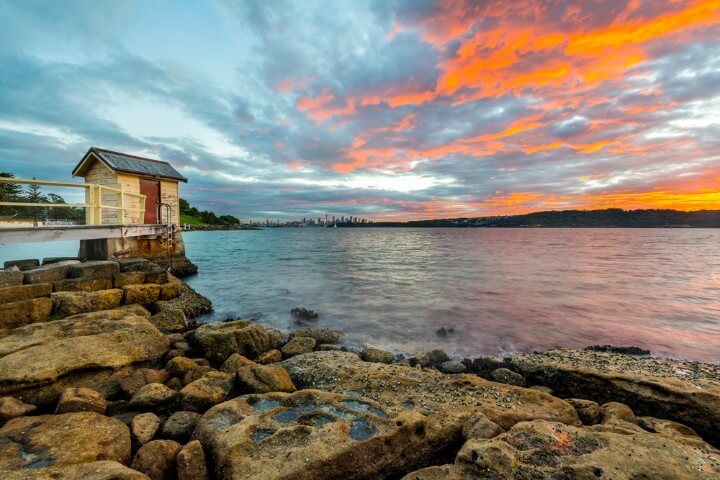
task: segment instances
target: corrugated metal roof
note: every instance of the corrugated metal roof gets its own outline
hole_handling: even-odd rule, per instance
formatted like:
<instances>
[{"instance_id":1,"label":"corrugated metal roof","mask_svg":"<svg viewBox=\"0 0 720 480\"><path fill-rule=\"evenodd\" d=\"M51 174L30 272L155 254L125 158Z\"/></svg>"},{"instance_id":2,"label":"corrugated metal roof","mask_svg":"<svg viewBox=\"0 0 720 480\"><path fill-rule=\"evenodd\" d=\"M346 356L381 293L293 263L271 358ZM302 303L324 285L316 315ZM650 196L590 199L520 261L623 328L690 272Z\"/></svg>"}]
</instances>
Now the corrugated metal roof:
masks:
<instances>
[{"instance_id":1,"label":"corrugated metal roof","mask_svg":"<svg viewBox=\"0 0 720 480\"><path fill-rule=\"evenodd\" d=\"M104 149L92 147L88 153L92 152L111 169L122 172L148 176L172 179L187 182L187 178L182 175L171 165L167 162L147 158ZM73 174L77 174L83 162L81 162L76 168Z\"/></svg>"}]
</instances>

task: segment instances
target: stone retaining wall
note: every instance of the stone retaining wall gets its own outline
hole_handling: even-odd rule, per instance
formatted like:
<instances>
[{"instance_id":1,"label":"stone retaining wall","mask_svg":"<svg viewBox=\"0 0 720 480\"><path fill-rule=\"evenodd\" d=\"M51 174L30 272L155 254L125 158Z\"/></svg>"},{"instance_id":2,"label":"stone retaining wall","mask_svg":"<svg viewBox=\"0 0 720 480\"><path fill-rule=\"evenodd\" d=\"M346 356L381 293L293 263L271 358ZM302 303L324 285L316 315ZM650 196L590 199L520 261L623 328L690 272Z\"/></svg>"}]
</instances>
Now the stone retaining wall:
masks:
<instances>
[{"instance_id":1,"label":"stone retaining wall","mask_svg":"<svg viewBox=\"0 0 720 480\"><path fill-rule=\"evenodd\" d=\"M72 315L115 308L124 305L140 305L147 306L159 301L171 300L179 296L182 290L182 282L154 263L144 259L136 258L114 261L85 261L69 258L45 258L41 265L38 259L28 259L5 262L4 269L0 271L0 329L10 329L33 323L59 319Z\"/></svg>"}]
</instances>

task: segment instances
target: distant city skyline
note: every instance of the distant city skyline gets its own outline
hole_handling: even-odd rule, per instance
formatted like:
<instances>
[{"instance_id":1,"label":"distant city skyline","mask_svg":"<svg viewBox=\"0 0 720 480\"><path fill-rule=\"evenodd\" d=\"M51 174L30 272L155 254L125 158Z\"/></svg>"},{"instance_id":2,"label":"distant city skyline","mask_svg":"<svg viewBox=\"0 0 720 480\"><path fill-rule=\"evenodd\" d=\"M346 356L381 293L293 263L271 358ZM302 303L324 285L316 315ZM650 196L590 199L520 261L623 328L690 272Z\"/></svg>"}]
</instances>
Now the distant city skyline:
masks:
<instances>
[{"instance_id":1,"label":"distant city skyline","mask_svg":"<svg viewBox=\"0 0 720 480\"><path fill-rule=\"evenodd\" d=\"M707 209L720 207L720 6L713 0L578 2L478 2L470 0L406 0L384 1L217 0L212 2L68 0L64 1L6 0L0 12L0 169L21 176L65 180L90 145L167 160L190 180L180 191L196 207L245 219L319 219L329 212L378 221L506 215L554 209L646 208Z\"/></svg>"}]
</instances>

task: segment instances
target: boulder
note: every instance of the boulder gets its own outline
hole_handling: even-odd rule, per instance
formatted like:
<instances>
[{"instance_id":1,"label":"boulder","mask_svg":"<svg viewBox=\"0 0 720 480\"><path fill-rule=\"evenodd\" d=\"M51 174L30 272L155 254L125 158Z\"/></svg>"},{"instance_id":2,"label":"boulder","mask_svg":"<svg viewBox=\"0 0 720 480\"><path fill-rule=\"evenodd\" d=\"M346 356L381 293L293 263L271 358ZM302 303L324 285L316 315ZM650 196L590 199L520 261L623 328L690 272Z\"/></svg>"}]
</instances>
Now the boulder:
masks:
<instances>
[{"instance_id":1,"label":"boulder","mask_svg":"<svg viewBox=\"0 0 720 480\"><path fill-rule=\"evenodd\" d=\"M495 370L500 368L507 367L507 364L495 357L491 356L481 356L471 359L464 359L463 362L467 367L468 371L476 373L484 378L490 378L490 374Z\"/></svg>"},{"instance_id":2,"label":"boulder","mask_svg":"<svg viewBox=\"0 0 720 480\"><path fill-rule=\"evenodd\" d=\"M174 299L180 296L182 292L184 283L180 280L170 274L167 274L167 282L155 282L159 283L161 288L160 299L166 301Z\"/></svg>"},{"instance_id":3,"label":"boulder","mask_svg":"<svg viewBox=\"0 0 720 480\"><path fill-rule=\"evenodd\" d=\"M615 480L633 480L638 479L671 480L679 479L700 480L720 477L720 452L707 445L688 445L665 435L644 432L640 429L632 434L619 433L603 426L587 427L578 427L542 420L517 423L510 430L491 439L473 439L468 441L457 454L455 464L445 473L439 473L434 480L511 479L580 479L611 478ZM426 478L413 473L404 479Z\"/></svg>"},{"instance_id":4,"label":"boulder","mask_svg":"<svg viewBox=\"0 0 720 480\"><path fill-rule=\"evenodd\" d=\"M163 335L143 317L133 315L100 317L91 314L84 317L32 324L9 331L0 337L0 395L11 395L23 401L41 406L45 406L55 402L63 390L69 386L90 388L101 393L107 398L119 391L119 379L132 368L156 361L168 350L168 339Z\"/></svg>"},{"instance_id":5,"label":"boulder","mask_svg":"<svg viewBox=\"0 0 720 480\"><path fill-rule=\"evenodd\" d=\"M188 371L182 378L182 384L187 385L201 378L205 375L210 372L217 372L217 370L205 365L198 365L198 366Z\"/></svg>"},{"instance_id":6,"label":"boulder","mask_svg":"<svg viewBox=\"0 0 720 480\"><path fill-rule=\"evenodd\" d=\"M113 289L113 277L109 276L86 277L67 279L53 282L52 287L55 292L68 291L79 291L92 292L100 290L104 290Z\"/></svg>"},{"instance_id":7,"label":"boulder","mask_svg":"<svg viewBox=\"0 0 720 480\"><path fill-rule=\"evenodd\" d=\"M19 286L23 284L24 275L21 271L17 270L0 270L0 287L4 288L6 287Z\"/></svg>"},{"instance_id":8,"label":"boulder","mask_svg":"<svg viewBox=\"0 0 720 480\"><path fill-rule=\"evenodd\" d=\"M183 332L188 330L188 326L186 316L182 310L178 308L167 308L150 317L150 322L163 332Z\"/></svg>"},{"instance_id":9,"label":"boulder","mask_svg":"<svg viewBox=\"0 0 720 480\"><path fill-rule=\"evenodd\" d=\"M209 475L204 452L201 444L198 440L193 440L184 446L176 456L176 468L178 480L209 480Z\"/></svg>"},{"instance_id":10,"label":"boulder","mask_svg":"<svg viewBox=\"0 0 720 480\"><path fill-rule=\"evenodd\" d=\"M49 296L52 291L52 284L48 283L41 283L37 284L31 284L25 285L4 287L0 288L0 304L15 302L41 297Z\"/></svg>"},{"instance_id":11,"label":"boulder","mask_svg":"<svg viewBox=\"0 0 720 480\"><path fill-rule=\"evenodd\" d=\"M8 420L15 418L32 414L38 408L34 405L25 403L13 397L6 396L4 397L0 397L0 425Z\"/></svg>"},{"instance_id":12,"label":"boulder","mask_svg":"<svg viewBox=\"0 0 720 480\"><path fill-rule=\"evenodd\" d=\"M164 438L174 440L181 443L187 442L193 432L198 421L201 416L199 413L187 411L179 411L174 413L167 419L163 425L162 432Z\"/></svg>"},{"instance_id":13,"label":"boulder","mask_svg":"<svg viewBox=\"0 0 720 480\"><path fill-rule=\"evenodd\" d=\"M391 411L395 412L416 409L448 428L448 441L460 437L463 424L473 413L480 412L505 429L520 421L539 418L581 425L573 406L559 399L537 391L491 382L471 374L446 375L431 369L423 370L402 365L364 362L357 355L347 352L313 352L283 361L281 365L287 369L294 384L298 389L313 388L336 392L352 391L359 395L378 401Z\"/></svg>"},{"instance_id":14,"label":"boulder","mask_svg":"<svg viewBox=\"0 0 720 480\"><path fill-rule=\"evenodd\" d=\"M46 415L16 418L7 422L0 430L0 470L7 470L59 466L103 460L112 460L124 463L129 462L131 445L129 429L121 421L90 412L78 412L58 415Z\"/></svg>"},{"instance_id":15,"label":"boulder","mask_svg":"<svg viewBox=\"0 0 720 480\"><path fill-rule=\"evenodd\" d=\"M289 342L284 345L281 349L282 354L286 357L290 357L301 354L305 353L312 352L314 348L316 343L315 339L308 337L301 337L297 336L292 338Z\"/></svg>"},{"instance_id":16,"label":"boulder","mask_svg":"<svg viewBox=\"0 0 720 480\"><path fill-rule=\"evenodd\" d=\"M548 386L561 396L591 399L601 404L614 401L627 404L636 414L670 419L693 428L707 441L720 447L720 431L717 427L720 422L720 366L716 365L632 355L623 355L599 351L575 350L552 350L546 352L531 354L517 354L512 357L513 366L534 383Z\"/></svg>"},{"instance_id":17,"label":"boulder","mask_svg":"<svg viewBox=\"0 0 720 480\"><path fill-rule=\"evenodd\" d=\"M188 384L180 390L182 409L197 412L204 412L211 407L220 403L227 399L234 387L234 375L222 372L208 372L203 377Z\"/></svg>"},{"instance_id":18,"label":"boulder","mask_svg":"<svg viewBox=\"0 0 720 480\"><path fill-rule=\"evenodd\" d=\"M237 320L235 321L202 325L195 330L190 338L191 342L203 352L203 356L216 365L220 365L234 353L253 359L265 352L278 347L281 340L278 334L259 325L253 324L246 320Z\"/></svg>"},{"instance_id":19,"label":"boulder","mask_svg":"<svg viewBox=\"0 0 720 480\"><path fill-rule=\"evenodd\" d=\"M50 283L65 279L67 276L68 265L63 262L60 263L46 265L23 271L24 276L23 283L27 284L42 283Z\"/></svg>"},{"instance_id":20,"label":"boulder","mask_svg":"<svg viewBox=\"0 0 720 480\"><path fill-rule=\"evenodd\" d=\"M490 420L487 416L482 413L475 413L463 424L462 431L463 437L467 440L475 438L490 439L504 432L504 430L498 425Z\"/></svg>"},{"instance_id":21,"label":"boulder","mask_svg":"<svg viewBox=\"0 0 720 480\"><path fill-rule=\"evenodd\" d=\"M582 399L566 399L566 401L572 405L576 410L581 420L584 425L594 425L598 423L602 420L602 411L600 405L593 401Z\"/></svg>"},{"instance_id":22,"label":"boulder","mask_svg":"<svg viewBox=\"0 0 720 480\"><path fill-rule=\"evenodd\" d=\"M119 265L116 261L102 260L95 260L69 265L67 268L67 277L71 278L94 277L107 275L111 276L116 273L119 273L120 269Z\"/></svg>"},{"instance_id":23,"label":"boulder","mask_svg":"<svg viewBox=\"0 0 720 480\"><path fill-rule=\"evenodd\" d=\"M144 271L158 267L157 265L144 258L136 258L118 259L117 261L120 267L121 272L129 272Z\"/></svg>"},{"instance_id":24,"label":"boulder","mask_svg":"<svg viewBox=\"0 0 720 480\"><path fill-rule=\"evenodd\" d=\"M124 304L133 304L148 305L158 300L160 295L160 285L149 283L142 284L126 285L122 287L123 296L122 300Z\"/></svg>"},{"instance_id":25,"label":"boulder","mask_svg":"<svg viewBox=\"0 0 720 480\"><path fill-rule=\"evenodd\" d=\"M81 262L85 260L84 258L76 257L65 256L63 257L45 257L42 261L42 265L55 264L62 262Z\"/></svg>"},{"instance_id":26,"label":"boulder","mask_svg":"<svg viewBox=\"0 0 720 480\"><path fill-rule=\"evenodd\" d=\"M53 308L53 302L50 298L44 297L8 303L0 304L0 329L12 329L24 326L30 323L41 322L49 319Z\"/></svg>"},{"instance_id":27,"label":"boulder","mask_svg":"<svg viewBox=\"0 0 720 480\"><path fill-rule=\"evenodd\" d=\"M325 344L335 344L339 343L343 334L341 331L335 329L325 328L302 328L291 332L290 338L297 337L309 337L315 339L318 344L322 343Z\"/></svg>"},{"instance_id":28,"label":"boulder","mask_svg":"<svg viewBox=\"0 0 720 480\"><path fill-rule=\"evenodd\" d=\"M68 316L64 320L65 322L82 319L89 320L106 320L121 319L129 315L150 318L150 312L140 305L125 305L118 307L105 310L101 310Z\"/></svg>"},{"instance_id":29,"label":"boulder","mask_svg":"<svg viewBox=\"0 0 720 480\"><path fill-rule=\"evenodd\" d=\"M164 284L168 282L168 275L167 271L161 268L155 268L157 269L148 270L145 274L145 282L148 283L160 284Z\"/></svg>"},{"instance_id":30,"label":"boulder","mask_svg":"<svg viewBox=\"0 0 720 480\"><path fill-rule=\"evenodd\" d=\"M164 383L169 379L169 374L167 371L148 368L140 368L135 370L126 377L121 380L119 386L123 393L130 397L134 396L143 386L153 383Z\"/></svg>"},{"instance_id":31,"label":"boulder","mask_svg":"<svg viewBox=\"0 0 720 480\"><path fill-rule=\"evenodd\" d=\"M22 271L29 270L40 266L40 263L38 259L22 259L18 260L4 261L4 269L10 269L16 267Z\"/></svg>"},{"instance_id":32,"label":"boulder","mask_svg":"<svg viewBox=\"0 0 720 480\"><path fill-rule=\"evenodd\" d=\"M186 374L192 370L196 369L198 365L195 361L189 358L183 356L179 356L173 358L165 364L165 368L169 374L175 376L179 378L183 378Z\"/></svg>"},{"instance_id":33,"label":"boulder","mask_svg":"<svg viewBox=\"0 0 720 480\"><path fill-rule=\"evenodd\" d=\"M523 376L506 368L499 368L490 373L490 377L492 380L510 385L519 386L525 386L525 380Z\"/></svg>"},{"instance_id":34,"label":"boulder","mask_svg":"<svg viewBox=\"0 0 720 480\"><path fill-rule=\"evenodd\" d=\"M169 308L177 308L181 309L187 318L194 318L199 315L212 312L213 310L211 301L197 292L183 282L179 296L171 300L160 300L151 306L154 312L158 313Z\"/></svg>"},{"instance_id":35,"label":"boulder","mask_svg":"<svg viewBox=\"0 0 720 480\"><path fill-rule=\"evenodd\" d=\"M135 455L132 462L131 467L136 470L146 475L151 480L171 480L176 477L175 464L175 458L182 446L173 440L153 440L142 446Z\"/></svg>"},{"instance_id":36,"label":"boulder","mask_svg":"<svg viewBox=\"0 0 720 480\"><path fill-rule=\"evenodd\" d=\"M107 402L102 394L91 389L80 387L69 387L62 391L54 414L59 414L75 412L93 412L104 415L107 407Z\"/></svg>"},{"instance_id":37,"label":"boulder","mask_svg":"<svg viewBox=\"0 0 720 480\"><path fill-rule=\"evenodd\" d=\"M135 470L133 470L117 462L113 461L102 460L100 461L56 467L36 468L22 469L24 470L0 471L0 477L4 480L119 480L148 480L147 476Z\"/></svg>"},{"instance_id":38,"label":"boulder","mask_svg":"<svg viewBox=\"0 0 720 480\"><path fill-rule=\"evenodd\" d=\"M141 284L145 283L145 272L121 272L113 275L113 284L114 288L121 288L124 286L134 284Z\"/></svg>"},{"instance_id":39,"label":"boulder","mask_svg":"<svg viewBox=\"0 0 720 480\"><path fill-rule=\"evenodd\" d=\"M465 372L466 368L464 364L459 361L450 360L440 364L439 369L441 372L451 374L456 374Z\"/></svg>"},{"instance_id":40,"label":"boulder","mask_svg":"<svg viewBox=\"0 0 720 480\"><path fill-rule=\"evenodd\" d=\"M282 353L276 349L272 349L262 354L256 358L256 362L260 364L268 364L280 362L282 359Z\"/></svg>"},{"instance_id":41,"label":"boulder","mask_svg":"<svg viewBox=\"0 0 720 480\"><path fill-rule=\"evenodd\" d=\"M73 292L55 292L51 294L53 305L53 314L62 317L91 312L116 308L120 306L122 301L123 293L121 289L109 289L90 292L81 291Z\"/></svg>"},{"instance_id":42,"label":"boulder","mask_svg":"<svg viewBox=\"0 0 720 480\"><path fill-rule=\"evenodd\" d=\"M238 354L234 354L222 365L222 371L235 374L239 393L295 392L295 387L291 380L287 371L282 367L278 365L260 365Z\"/></svg>"},{"instance_id":43,"label":"boulder","mask_svg":"<svg viewBox=\"0 0 720 480\"><path fill-rule=\"evenodd\" d=\"M164 409L175 400L178 393L165 385L160 383L151 383L141 387L133 396L130 401L129 406L131 408L142 410L147 410Z\"/></svg>"},{"instance_id":44,"label":"boulder","mask_svg":"<svg viewBox=\"0 0 720 480\"><path fill-rule=\"evenodd\" d=\"M130 428L133 438L137 444L141 446L147 443L153 439L161 426L161 421L158 416L151 412L146 412L133 416L130 422Z\"/></svg>"},{"instance_id":45,"label":"boulder","mask_svg":"<svg viewBox=\"0 0 720 480\"><path fill-rule=\"evenodd\" d=\"M368 362L373 362L389 364L393 362L394 356L392 352L387 351L371 347L365 346L362 351L362 359Z\"/></svg>"}]
</instances>

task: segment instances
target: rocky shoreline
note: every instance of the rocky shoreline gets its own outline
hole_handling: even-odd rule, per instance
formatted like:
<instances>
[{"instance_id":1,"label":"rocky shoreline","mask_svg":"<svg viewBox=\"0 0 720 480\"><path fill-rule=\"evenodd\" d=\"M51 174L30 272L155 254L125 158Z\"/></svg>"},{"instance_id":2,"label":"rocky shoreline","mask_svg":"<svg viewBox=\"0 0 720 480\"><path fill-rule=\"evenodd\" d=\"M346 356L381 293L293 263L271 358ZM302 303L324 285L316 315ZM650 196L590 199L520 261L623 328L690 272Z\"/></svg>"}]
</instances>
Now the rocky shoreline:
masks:
<instances>
[{"instance_id":1,"label":"rocky shoreline","mask_svg":"<svg viewBox=\"0 0 720 480\"><path fill-rule=\"evenodd\" d=\"M117 262L80 262L68 260L8 264L0 273L0 479L182 480L227 479L363 479L447 480L698 479L720 478L720 366L615 352L610 349L566 350L455 360L439 350L403 357L368 345L357 351L342 345L342 331L304 327L288 334L242 319L197 326L192 318L211 310L211 303L153 261L130 259Z\"/></svg>"}]
</instances>

